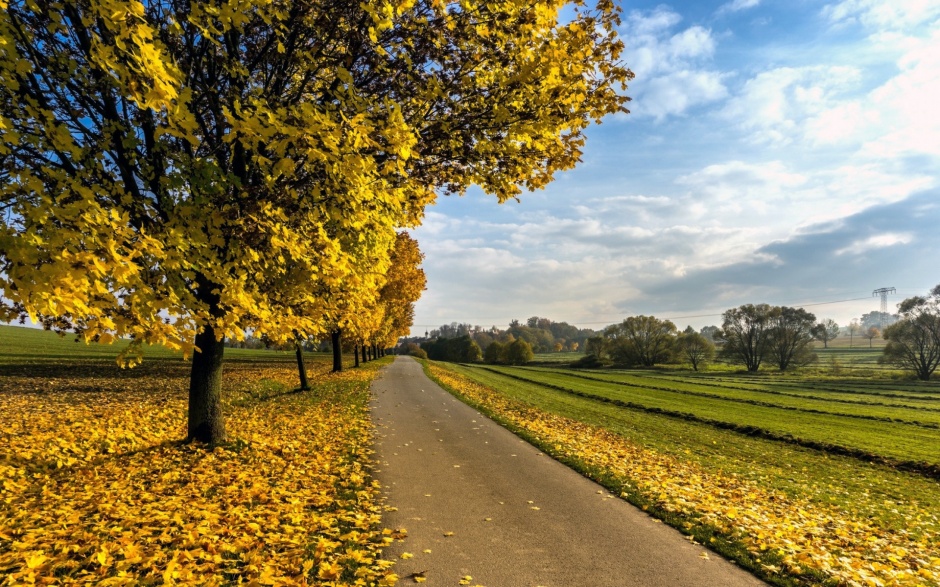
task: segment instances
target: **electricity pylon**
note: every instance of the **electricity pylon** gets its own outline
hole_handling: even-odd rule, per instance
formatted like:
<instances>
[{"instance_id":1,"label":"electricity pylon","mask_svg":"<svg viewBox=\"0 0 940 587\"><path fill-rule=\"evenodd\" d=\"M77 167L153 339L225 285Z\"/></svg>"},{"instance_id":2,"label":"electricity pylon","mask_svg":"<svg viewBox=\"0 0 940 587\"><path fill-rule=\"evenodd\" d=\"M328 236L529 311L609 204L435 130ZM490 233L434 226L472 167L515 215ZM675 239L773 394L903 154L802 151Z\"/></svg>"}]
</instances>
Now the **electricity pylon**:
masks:
<instances>
[{"instance_id":1,"label":"electricity pylon","mask_svg":"<svg viewBox=\"0 0 940 587\"><path fill-rule=\"evenodd\" d=\"M886 287L873 290L873 297L876 297L880 296L881 300L880 328L883 332L887 313L887 298L888 294L896 293L896 289L893 287Z\"/></svg>"}]
</instances>

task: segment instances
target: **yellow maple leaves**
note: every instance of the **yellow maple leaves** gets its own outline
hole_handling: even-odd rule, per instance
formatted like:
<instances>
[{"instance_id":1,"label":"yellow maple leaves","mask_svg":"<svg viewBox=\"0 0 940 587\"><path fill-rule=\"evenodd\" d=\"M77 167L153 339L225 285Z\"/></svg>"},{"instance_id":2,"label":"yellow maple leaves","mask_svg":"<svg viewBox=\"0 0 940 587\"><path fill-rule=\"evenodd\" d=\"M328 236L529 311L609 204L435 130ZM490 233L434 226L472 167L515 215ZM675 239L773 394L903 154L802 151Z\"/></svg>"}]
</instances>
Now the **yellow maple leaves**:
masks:
<instances>
[{"instance_id":1,"label":"yellow maple leaves","mask_svg":"<svg viewBox=\"0 0 940 587\"><path fill-rule=\"evenodd\" d=\"M313 366L314 390L307 394L283 394L295 377L291 364L238 364L230 367L235 383L225 390L225 403L240 423L232 443L209 451L176 442L185 426L185 364L171 361L148 364L138 377L119 371L69 379L57 378L44 390L13 377L0 378L0 549L0 586L33 583L127 585L148 582L216 585L239 582L267 585L393 585L389 562L379 560L378 551L393 538L380 530L380 509L366 468L369 458L368 384L375 372L369 369L329 376L324 362ZM259 398L255 388L261 379L280 382Z\"/></svg>"}]
</instances>

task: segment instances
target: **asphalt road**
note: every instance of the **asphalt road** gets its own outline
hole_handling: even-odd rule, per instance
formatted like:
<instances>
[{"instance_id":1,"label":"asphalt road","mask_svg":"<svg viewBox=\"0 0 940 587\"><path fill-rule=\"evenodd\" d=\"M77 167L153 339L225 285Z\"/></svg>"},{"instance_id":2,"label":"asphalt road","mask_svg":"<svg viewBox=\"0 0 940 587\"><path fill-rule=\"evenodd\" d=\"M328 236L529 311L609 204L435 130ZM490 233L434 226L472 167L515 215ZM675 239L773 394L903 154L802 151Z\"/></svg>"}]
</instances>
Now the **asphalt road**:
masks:
<instances>
[{"instance_id":1,"label":"asphalt road","mask_svg":"<svg viewBox=\"0 0 940 587\"><path fill-rule=\"evenodd\" d=\"M398 509L385 515L385 527L406 529L409 537L386 550L386 557L397 559L396 570L402 586L415 583L413 574L426 577L425 586L478 585L489 587L751 586L764 584L716 554L690 542L687 538L549 457L441 389L424 375L419 364L409 357L398 357L373 384L373 415L377 428L377 475L389 505Z\"/></svg>"}]
</instances>

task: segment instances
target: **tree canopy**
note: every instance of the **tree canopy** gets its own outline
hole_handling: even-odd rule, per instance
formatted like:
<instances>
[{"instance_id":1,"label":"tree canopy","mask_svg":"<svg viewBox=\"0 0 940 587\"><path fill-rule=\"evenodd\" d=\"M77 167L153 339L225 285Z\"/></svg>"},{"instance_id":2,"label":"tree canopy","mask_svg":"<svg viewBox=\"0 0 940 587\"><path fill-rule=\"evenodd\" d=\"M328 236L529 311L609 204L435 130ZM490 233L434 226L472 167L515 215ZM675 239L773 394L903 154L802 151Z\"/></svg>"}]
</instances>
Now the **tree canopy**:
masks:
<instances>
[{"instance_id":1,"label":"tree canopy","mask_svg":"<svg viewBox=\"0 0 940 587\"><path fill-rule=\"evenodd\" d=\"M715 354L715 346L713 342L702 334L694 331L691 326L677 336L675 343L676 352L680 358L687 360L696 372L699 367L709 361L711 361Z\"/></svg>"},{"instance_id":2,"label":"tree canopy","mask_svg":"<svg viewBox=\"0 0 940 587\"><path fill-rule=\"evenodd\" d=\"M815 315L801 308L784 307L773 307L768 317L770 329L767 341L769 355L776 363L780 371L785 371L792 365L803 365L815 361L817 357L813 349L815 321Z\"/></svg>"},{"instance_id":3,"label":"tree canopy","mask_svg":"<svg viewBox=\"0 0 940 587\"><path fill-rule=\"evenodd\" d=\"M608 340L607 349L612 359L619 363L630 365L652 366L670 360L674 349L674 342L677 330L675 325L671 321L658 319L653 316L633 316L625 319L622 323L608 327L603 333Z\"/></svg>"},{"instance_id":4,"label":"tree canopy","mask_svg":"<svg viewBox=\"0 0 940 587\"><path fill-rule=\"evenodd\" d=\"M723 320L719 339L723 342L720 352L720 356L730 361L743 364L748 371L757 371L765 357L770 329L769 319L772 308L767 304L747 304L727 310L722 314Z\"/></svg>"},{"instance_id":5,"label":"tree canopy","mask_svg":"<svg viewBox=\"0 0 940 587\"><path fill-rule=\"evenodd\" d=\"M566 2L370 2L166 1L4 2L0 16L0 211L0 288L7 299L2 318L9 320L24 313L53 327L78 331L89 341L131 336L131 363L143 343L157 343L195 353L190 391L190 438L215 442L224 438L218 391L224 337L241 337L247 329L277 342L330 331L336 321L330 309L349 287L379 290L398 227L414 226L438 191L459 194L475 183L501 201L549 183L556 172L577 164L589 122L625 109L624 86L633 74L619 63L618 10L610 0L576 7L561 23L558 12Z\"/></svg>"},{"instance_id":6,"label":"tree canopy","mask_svg":"<svg viewBox=\"0 0 940 587\"><path fill-rule=\"evenodd\" d=\"M904 300L898 306L899 320L885 329L882 335L887 342L883 352L883 360L903 368L912 370L918 379L927 381L940 363L940 285L933 288L928 296L915 296Z\"/></svg>"}]
</instances>

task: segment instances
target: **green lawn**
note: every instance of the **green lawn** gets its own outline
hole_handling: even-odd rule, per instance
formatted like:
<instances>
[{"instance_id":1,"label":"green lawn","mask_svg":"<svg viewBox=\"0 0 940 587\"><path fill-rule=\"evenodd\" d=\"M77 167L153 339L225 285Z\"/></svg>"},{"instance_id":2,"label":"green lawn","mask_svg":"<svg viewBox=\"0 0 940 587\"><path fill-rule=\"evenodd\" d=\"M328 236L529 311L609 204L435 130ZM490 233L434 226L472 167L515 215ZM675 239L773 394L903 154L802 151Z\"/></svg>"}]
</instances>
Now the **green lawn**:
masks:
<instances>
[{"instance_id":1,"label":"green lawn","mask_svg":"<svg viewBox=\"0 0 940 587\"><path fill-rule=\"evenodd\" d=\"M118 355L130 342L122 340L111 344L86 343L73 334L59 335L53 332L34 328L0 325L0 364L6 363L39 362L86 359L95 359L115 361ZM294 360L293 352L228 348L224 351L226 360ZM182 359L182 353L169 350L161 346L156 345L144 347L144 360L155 359Z\"/></svg>"},{"instance_id":2,"label":"green lawn","mask_svg":"<svg viewBox=\"0 0 940 587\"><path fill-rule=\"evenodd\" d=\"M796 405L782 405L746 403L739 398L731 397L732 392L743 396L747 393L728 389L724 397L715 393L714 389L704 390L693 383L650 379L626 373L614 375L620 381L600 380L593 376L589 380L579 373L566 373L556 370L504 367L475 367L476 371L485 370L504 381L511 378L522 379L531 386L555 386L566 392L572 392L628 404L632 409L661 410L676 414L686 414L702 421L725 424L743 429L753 427L755 433L765 432L778 437L792 437L794 441L834 446L833 452L841 452L840 448L859 451L875 457L940 466L940 428L936 427L938 413L914 409L836 403L805 400L803 409L795 409L801 402L785 396L766 395L767 399L776 402L784 400ZM885 415L917 418L920 425L868 419ZM833 406L825 413L813 412L822 405Z\"/></svg>"}]
</instances>

